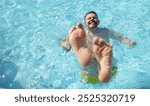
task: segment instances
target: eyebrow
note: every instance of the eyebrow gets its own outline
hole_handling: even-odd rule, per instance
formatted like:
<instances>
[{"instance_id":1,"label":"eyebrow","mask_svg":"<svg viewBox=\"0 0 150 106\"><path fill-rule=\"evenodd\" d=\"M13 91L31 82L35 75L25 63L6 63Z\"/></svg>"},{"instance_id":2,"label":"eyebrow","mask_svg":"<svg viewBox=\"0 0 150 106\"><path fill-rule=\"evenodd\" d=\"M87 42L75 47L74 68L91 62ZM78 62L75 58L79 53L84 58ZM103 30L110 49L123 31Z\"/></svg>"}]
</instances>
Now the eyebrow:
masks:
<instances>
[{"instance_id":1,"label":"eyebrow","mask_svg":"<svg viewBox=\"0 0 150 106\"><path fill-rule=\"evenodd\" d=\"M96 16L92 16L92 17L97 18L99 17ZM86 18L90 18L90 17L86 17Z\"/></svg>"}]
</instances>

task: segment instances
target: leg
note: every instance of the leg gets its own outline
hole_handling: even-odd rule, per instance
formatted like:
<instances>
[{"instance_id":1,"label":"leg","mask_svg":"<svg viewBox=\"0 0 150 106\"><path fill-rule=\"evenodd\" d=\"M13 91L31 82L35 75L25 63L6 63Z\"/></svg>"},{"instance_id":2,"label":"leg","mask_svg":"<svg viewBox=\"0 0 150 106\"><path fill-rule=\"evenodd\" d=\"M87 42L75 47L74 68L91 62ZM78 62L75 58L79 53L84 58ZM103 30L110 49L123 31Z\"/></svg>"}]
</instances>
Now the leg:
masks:
<instances>
[{"instance_id":1,"label":"leg","mask_svg":"<svg viewBox=\"0 0 150 106\"><path fill-rule=\"evenodd\" d=\"M81 65L86 66L90 64L92 60L92 56L91 49L88 48L86 41L86 34L81 23L78 23L77 25L77 29L74 27L70 35L69 40L70 43L73 49L74 50L77 57Z\"/></svg>"},{"instance_id":2,"label":"leg","mask_svg":"<svg viewBox=\"0 0 150 106\"><path fill-rule=\"evenodd\" d=\"M98 77L101 82L107 82L109 81L111 77L112 61L112 46L101 39L101 38L96 37L94 38L93 39L93 51L97 60L99 64L99 66L100 68Z\"/></svg>"}]
</instances>

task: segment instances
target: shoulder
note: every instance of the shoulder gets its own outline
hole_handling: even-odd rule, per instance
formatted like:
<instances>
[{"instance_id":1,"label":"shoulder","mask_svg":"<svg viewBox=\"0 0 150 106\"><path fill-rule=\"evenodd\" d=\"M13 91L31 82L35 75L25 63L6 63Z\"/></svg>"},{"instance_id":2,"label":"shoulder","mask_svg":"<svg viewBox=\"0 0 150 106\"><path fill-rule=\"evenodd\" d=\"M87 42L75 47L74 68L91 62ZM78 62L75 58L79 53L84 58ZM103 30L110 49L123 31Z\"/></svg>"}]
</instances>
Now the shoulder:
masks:
<instances>
[{"instance_id":1,"label":"shoulder","mask_svg":"<svg viewBox=\"0 0 150 106\"><path fill-rule=\"evenodd\" d=\"M104 33L107 33L112 36L113 34L114 36L115 32L113 29L107 28L102 29L106 32Z\"/></svg>"},{"instance_id":2,"label":"shoulder","mask_svg":"<svg viewBox=\"0 0 150 106\"><path fill-rule=\"evenodd\" d=\"M101 32L108 32L109 30L110 29L103 27L105 28L98 28L98 31Z\"/></svg>"},{"instance_id":3,"label":"shoulder","mask_svg":"<svg viewBox=\"0 0 150 106\"><path fill-rule=\"evenodd\" d=\"M107 27L103 28L104 31L108 32L112 32L113 31L109 28L105 28Z\"/></svg>"},{"instance_id":4,"label":"shoulder","mask_svg":"<svg viewBox=\"0 0 150 106\"><path fill-rule=\"evenodd\" d=\"M98 32L101 33L102 33L106 34L111 32L109 29L104 27L105 28L99 28Z\"/></svg>"}]
</instances>

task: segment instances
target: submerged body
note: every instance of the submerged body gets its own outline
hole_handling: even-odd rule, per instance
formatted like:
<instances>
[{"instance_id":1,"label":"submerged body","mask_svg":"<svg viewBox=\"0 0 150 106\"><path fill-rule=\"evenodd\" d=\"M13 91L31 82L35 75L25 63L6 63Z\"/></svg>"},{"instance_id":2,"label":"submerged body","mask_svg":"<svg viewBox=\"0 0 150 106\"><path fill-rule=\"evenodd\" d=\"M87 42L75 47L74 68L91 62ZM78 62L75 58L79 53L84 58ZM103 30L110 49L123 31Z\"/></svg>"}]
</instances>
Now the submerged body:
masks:
<instances>
[{"instance_id":1,"label":"submerged body","mask_svg":"<svg viewBox=\"0 0 150 106\"><path fill-rule=\"evenodd\" d=\"M98 76L98 80L102 82L107 82L110 80L112 72L112 45L108 42L110 42L110 39L114 39L124 43L124 44L128 44L126 45L131 46L135 44L135 42L131 40L112 30L105 28L99 28L98 26L100 22L95 12L91 11L86 14L84 19L87 26L87 29L85 30L82 25L81 23L78 23L75 28L75 26L72 27L70 31L69 36L62 40L61 41L60 43L63 48L67 51L69 51L71 48L72 47L79 61L79 62L82 66L81 70L87 73L87 75L95 76L96 75Z\"/></svg>"}]
</instances>

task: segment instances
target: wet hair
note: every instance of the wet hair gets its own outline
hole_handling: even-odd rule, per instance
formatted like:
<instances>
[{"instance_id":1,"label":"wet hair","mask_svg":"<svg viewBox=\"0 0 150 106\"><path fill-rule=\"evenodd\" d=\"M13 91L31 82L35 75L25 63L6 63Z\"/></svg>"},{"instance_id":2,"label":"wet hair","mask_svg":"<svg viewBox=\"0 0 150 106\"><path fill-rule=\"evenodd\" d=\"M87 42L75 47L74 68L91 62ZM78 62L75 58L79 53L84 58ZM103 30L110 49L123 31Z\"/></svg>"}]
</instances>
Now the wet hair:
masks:
<instances>
[{"instance_id":1,"label":"wet hair","mask_svg":"<svg viewBox=\"0 0 150 106\"><path fill-rule=\"evenodd\" d=\"M84 17L84 21L87 15L92 13L96 15L96 17L98 17L96 12L94 11L90 11L86 13Z\"/></svg>"}]
</instances>

